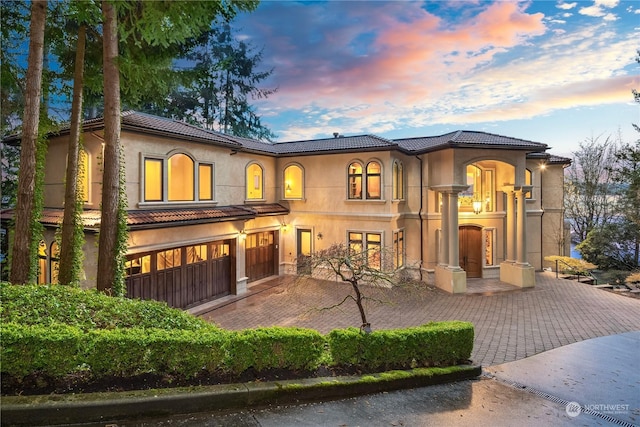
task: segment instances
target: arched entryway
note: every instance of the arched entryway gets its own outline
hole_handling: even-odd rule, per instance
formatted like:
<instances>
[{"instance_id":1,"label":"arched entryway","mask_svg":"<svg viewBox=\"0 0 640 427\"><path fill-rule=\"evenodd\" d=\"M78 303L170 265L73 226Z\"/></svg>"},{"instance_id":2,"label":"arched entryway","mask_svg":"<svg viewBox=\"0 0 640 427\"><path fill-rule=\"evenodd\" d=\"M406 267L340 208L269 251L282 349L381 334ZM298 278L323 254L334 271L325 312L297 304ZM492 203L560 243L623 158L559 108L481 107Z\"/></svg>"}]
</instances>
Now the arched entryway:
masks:
<instances>
[{"instance_id":1,"label":"arched entryway","mask_svg":"<svg viewBox=\"0 0 640 427\"><path fill-rule=\"evenodd\" d=\"M466 225L459 227L459 265L466 273L468 278L482 278L482 258L483 254L482 247L482 227Z\"/></svg>"}]
</instances>

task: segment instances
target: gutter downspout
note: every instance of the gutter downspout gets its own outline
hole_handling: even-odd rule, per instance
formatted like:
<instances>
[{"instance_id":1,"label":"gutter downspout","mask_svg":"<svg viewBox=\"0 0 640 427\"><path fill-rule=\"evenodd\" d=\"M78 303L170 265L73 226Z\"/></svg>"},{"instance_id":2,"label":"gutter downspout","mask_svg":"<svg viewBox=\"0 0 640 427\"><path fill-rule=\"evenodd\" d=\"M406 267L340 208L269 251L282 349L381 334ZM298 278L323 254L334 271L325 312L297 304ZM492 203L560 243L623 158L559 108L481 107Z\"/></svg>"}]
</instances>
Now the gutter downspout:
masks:
<instances>
[{"instance_id":1,"label":"gutter downspout","mask_svg":"<svg viewBox=\"0 0 640 427\"><path fill-rule=\"evenodd\" d=\"M417 154L416 157L420 163L420 207L419 211L420 231L420 256L419 269L420 281L423 282L423 270L424 248L423 225L423 166L423 162L422 158Z\"/></svg>"}]
</instances>

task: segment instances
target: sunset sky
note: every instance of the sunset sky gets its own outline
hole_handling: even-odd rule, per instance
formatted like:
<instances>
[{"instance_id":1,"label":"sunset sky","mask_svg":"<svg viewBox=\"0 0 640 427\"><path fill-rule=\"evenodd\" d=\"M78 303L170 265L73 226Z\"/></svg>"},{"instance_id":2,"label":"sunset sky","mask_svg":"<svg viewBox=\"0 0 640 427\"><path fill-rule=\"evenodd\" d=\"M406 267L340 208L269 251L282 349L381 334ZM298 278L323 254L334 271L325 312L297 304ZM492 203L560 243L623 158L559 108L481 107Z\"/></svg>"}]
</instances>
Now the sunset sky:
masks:
<instances>
[{"instance_id":1,"label":"sunset sky","mask_svg":"<svg viewBox=\"0 0 640 427\"><path fill-rule=\"evenodd\" d=\"M554 148L551 153L567 155L578 149L579 143L593 137L622 134L623 140L630 142L638 138L630 123L640 123L640 106L633 103L632 88L640 89L640 65L633 60L640 46L640 2L615 0L514 2L510 1L342 1L308 2L263 0L255 12L240 16L235 25L239 35L263 50L262 69L274 68L274 73L263 87L278 87L278 91L267 99L253 101L264 123L278 135L278 141L331 137L333 132L349 135L369 133L388 138L437 135L460 129L486 131L545 143Z\"/></svg>"}]
</instances>

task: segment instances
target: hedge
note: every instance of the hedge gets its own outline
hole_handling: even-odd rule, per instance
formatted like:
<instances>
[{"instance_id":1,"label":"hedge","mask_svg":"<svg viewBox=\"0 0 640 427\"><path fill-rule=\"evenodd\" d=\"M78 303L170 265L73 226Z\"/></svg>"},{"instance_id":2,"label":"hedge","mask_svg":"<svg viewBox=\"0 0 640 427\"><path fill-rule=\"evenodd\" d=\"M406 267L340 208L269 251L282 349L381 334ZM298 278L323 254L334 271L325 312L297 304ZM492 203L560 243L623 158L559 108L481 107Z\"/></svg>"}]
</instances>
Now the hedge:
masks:
<instances>
[{"instance_id":1,"label":"hedge","mask_svg":"<svg viewBox=\"0 0 640 427\"><path fill-rule=\"evenodd\" d=\"M82 370L87 371L95 378L111 376L129 377L146 373L167 374L189 377L208 372L222 372L238 376L250 368L259 371L273 369L312 370L324 363L333 366L355 366L367 371L417 367L455 365L468 360L473 346L473 325L465 322L440 322L412 328L375 331L368 335L355 328L335 330L324 336L317 331L306 329L273 327L239 331L197 331L129 328L83 331L77 327L58 324L48 327L11 323L1 324L2 343L0 355L2 361L1 372L19 379L33 373L43 373L55 378Z\"/></svg>"},{"instance_id":2,"label":"hedge","mask_svg":"<svg viewBox=\"0 0 640 427\"><path fill-rule=\"evenodd\" d=\"M473 324L467 322L451 321L449 322L434 322L421 326L402 329L375 331L369 334L364 334L355 328L350 328L331 331L328 335L328 339L332 363L336 365L356 365L369 370L409 368L427 366L438 366L453 365L469 359L472 351L474 334Z\"/></svg>"}]
</instances>

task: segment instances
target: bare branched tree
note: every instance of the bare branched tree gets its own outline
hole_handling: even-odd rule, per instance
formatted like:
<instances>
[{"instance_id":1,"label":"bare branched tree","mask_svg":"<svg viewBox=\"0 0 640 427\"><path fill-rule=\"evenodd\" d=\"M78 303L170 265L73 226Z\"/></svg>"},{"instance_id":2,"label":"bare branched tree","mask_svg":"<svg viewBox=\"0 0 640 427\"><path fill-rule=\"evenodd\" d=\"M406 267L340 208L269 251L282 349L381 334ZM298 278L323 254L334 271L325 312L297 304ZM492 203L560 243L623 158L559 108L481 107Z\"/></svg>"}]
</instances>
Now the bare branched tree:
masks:
<instances>
[{"instance_id":1,"label":"bare branched tree","mask_svg":"<svg viewBox=\"0 0 640 427\"><path fill-rule=\"evenodd\" d=\"M364 332L371 333L371 325L367 317L365 302L369 301L379 303L390 302L382 295L396 287L413 283L394 263L394 255L391 251L381 247L373 249L365 249L350 247L343 244L335 243L330 246L304 257L303 263L305 268L298 270L306 272L299 275L298 281L305 280L310 278L341 281L350 285L350 289L347 295L340 301L329 307L323 307L322 311L339 307L351 300L358 306L361 322L361 328Z\"/></svg>"},{"instance_id":2,"label":"bare branched tree","mask_svg":"<svg viewBox=\"0 0 640 427\"><path fill-rule=\"evenodd\" d=\"M616 209L613 188L614 183L611 171L616 169L616 160L617 145L612 138L608 136L603 142L597 137L586 140L580 144L580 149L573 153L573 161L565 176L565 214L571 225L575 238L579 241L583 241L591 230L598 226L608 224L615 215Z\"/></svg>"}]
</instances>

